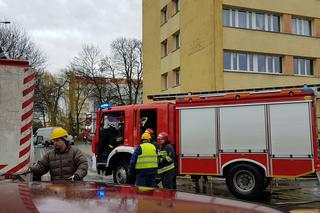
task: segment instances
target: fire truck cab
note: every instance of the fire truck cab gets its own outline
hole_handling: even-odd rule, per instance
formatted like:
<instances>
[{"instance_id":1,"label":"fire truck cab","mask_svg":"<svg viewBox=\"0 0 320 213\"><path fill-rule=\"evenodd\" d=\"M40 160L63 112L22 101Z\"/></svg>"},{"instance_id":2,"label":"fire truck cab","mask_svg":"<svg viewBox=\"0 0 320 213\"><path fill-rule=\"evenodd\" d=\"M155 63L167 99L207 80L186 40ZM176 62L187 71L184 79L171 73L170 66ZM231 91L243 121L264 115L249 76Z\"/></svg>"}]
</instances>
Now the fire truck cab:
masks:
<instances>
[{"instance_id":1,"label":"fire truck cab","mask_svg":"<svg viewBox=\"0 0 320 213\"><path fill-rule=\"evenodd\" d=\"M163 130L169 133L171 141L175 141L174 135L174 104L170 103L156 103L154 104L148 104L124 106L112 107L105 105L99 109L97 117L97 126L96 133L93 139L92 148L97 157L97 169L98 173L102 172L106 175L111 175L113 173L114 183L128 183L127 168L135 147L140 144L140 138L143 132L148 128L154 129L155 135Z\"/></svg>"}]
</instances>

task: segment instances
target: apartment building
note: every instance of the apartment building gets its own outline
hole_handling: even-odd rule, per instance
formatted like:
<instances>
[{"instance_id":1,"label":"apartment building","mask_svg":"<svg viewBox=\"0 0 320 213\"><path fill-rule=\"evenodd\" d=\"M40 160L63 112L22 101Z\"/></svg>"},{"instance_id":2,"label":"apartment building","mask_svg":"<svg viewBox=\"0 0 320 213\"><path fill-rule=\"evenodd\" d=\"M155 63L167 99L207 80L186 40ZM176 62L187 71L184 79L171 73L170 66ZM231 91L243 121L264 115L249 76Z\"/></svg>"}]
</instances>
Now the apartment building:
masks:
<instances>
[{"instance_id":1,"label":"apartment building","mask_svg":"<svg viewBox=\"0 0 320 213\"><path fill-rule=\"evenodd\" d=\"M221 90L306 84L320 84L320 0L314 0L175 0L143 0L144 85L143 89L144 101L147 102L147 95L186 92Z\"/></svg>"},{"instance_id":2,"label":"apartment building","mask_svg":"<svg viewBox=\"0 0 320 213\"><path fill-rule=\"evenodd\" d=\"M147 95L222 90L285 86L309 84L320 84L320 0L180 0L143 0L143 29L144 75L143 96L144 102L151 102L147 99ZM320 113L317 114L318 126L320 128ZM317 111L320 112L320 99L318 99Z\"/></svg>"}]
</instances>

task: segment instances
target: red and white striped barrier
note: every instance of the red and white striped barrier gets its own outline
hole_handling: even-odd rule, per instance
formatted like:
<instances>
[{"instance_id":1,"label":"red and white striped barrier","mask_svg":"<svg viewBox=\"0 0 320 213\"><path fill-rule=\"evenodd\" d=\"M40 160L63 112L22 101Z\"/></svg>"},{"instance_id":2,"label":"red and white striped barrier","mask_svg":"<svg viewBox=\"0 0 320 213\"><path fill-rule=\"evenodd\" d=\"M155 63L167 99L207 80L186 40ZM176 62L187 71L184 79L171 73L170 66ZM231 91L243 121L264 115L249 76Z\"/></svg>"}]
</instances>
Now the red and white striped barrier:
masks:
<instances>
[{"instance_id":1,"label":"red and white striped barrier","mask_svg":"<svg viewBox=\"0 0 320 213\"><path fill-rule=\"evenodd\" d=\"M0 60L0 114L3 114L0 117L0 175L13 175L23 173L30 162L30 155L32 139L33 101L34 103L35 77L35 73L33 69L29 67L28 62L24 61Z\"/></svg>"}]
</instances>

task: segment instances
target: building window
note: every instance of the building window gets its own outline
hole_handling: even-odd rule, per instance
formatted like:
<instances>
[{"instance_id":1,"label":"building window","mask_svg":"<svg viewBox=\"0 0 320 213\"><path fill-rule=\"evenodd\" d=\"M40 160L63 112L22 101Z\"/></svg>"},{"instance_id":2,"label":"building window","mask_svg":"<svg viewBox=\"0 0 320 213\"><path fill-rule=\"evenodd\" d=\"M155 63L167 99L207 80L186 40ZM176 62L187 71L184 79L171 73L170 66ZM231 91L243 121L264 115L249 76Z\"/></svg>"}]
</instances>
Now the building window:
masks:
<instances>
[{"instance_id":1,"label":"building window","mask_svg":"<svg viewBox=\"0 0 320 213\"><path fill-rule=\"evenodd\" d=\"M309 59L298 58L294 58L294 72L296 75L311 76L313 75L313 60Z\"/></svg>"},{"instance_id":2,"label":"building window","mask_svg":"<svg viewBox=\"0 0 320 213\"><path fill-rule=\"evenodd\" d=\"M168 88L168 74L166 73L164 74L162 74L161 78L162 86L162 90L167 90Z\"/></svg>"},{"instance_id":3,"label":"building window","mask_svg":"<svg viewBox=\"0 0 320 213\"><path fill-rule=\"evenodd\" d=\"M178 0L173 0L174 8L174 14L178 13L180 10L180 1Z\"/></svg>"},{"instance_id":4,"label":"building window","mask_svg":"<svg viewBox=\"0 0 320 213\"><path fill-rule=\"evenodd\" d=\"M161 44L161 57L164 57L168 55L168 53L167 40L164 40Z\"/></svg>"},{"instance_id":5,"label":"building window","mask_svg":"<svg viewBox=\"0 0 320 213\"><path fill-rule=\"evenodd\" d=\"M231 70L231 60L232 62L231 56L231 52L225 51L224 52L224 69L227 70Z\"/></svg>"},{"instance_id":6,"label":"building window","mask_svg":"<svg viewBox=\"0 0 320 213\"><path fill-rule=\"evenodd\" d=\"M256 20L255 29L260 30L265 30L265 21L264 14L256 13L256 18L255 16Z\"/></svg>"},{"instance_id":7,"label":"building window","mask_svg":"<svg viewBox=\"0 0 320 213\"><path fill-rule=\"evenodd\" d=\"M175 85L178 86L179 86L181 82L180 81L180 68L175 68L177 69L173 70L175 77Z\"/></svg>"},{"instance_id":8,"label":"building window","mask_svg":"<svg viewBox=\"0 0 320 213\"><path fill-rule=\"evenodd\" d=\"M173 34L175 49L181 48L180 47L180 32L179 31L174 34Z\"/></svg>"},{"instance_id":9,"label":"building window","mask_svg":"<svg viewBox=\"0 0 320 213\"><path fill-rule=\"evenodd\" d=\"M167 13L167 6L165 6L161 11L161 24L162 24L166 23L168 18Z\"/></svg>"},{"instance_id":10,"label":"building window","mask_svg":"<svg viewBox=\"0 0 320 213\"><path fill-rule=\"evenodd\" d=\"M273 73L282 73L281 58L280 56L269 55L259 54L255 54L242 52L238 52L224 51L224 70L229 71L241 71L250 72Z\"/></svg>"},{"instance_id":11,"label":"building window","mask_svg":"<svg viewBox=\"0 0 320 213\"><path fill-rule=\"evenodd\" d=\"M296 18L292 18L292 33L295 34L300 35L311 36L311 21L306 19Z\"/></svg>"},{"instance_id":12,"label":"building window","mask_svg":"<svg viewBox=\"0 0 320 213\"><path fill-rule=\"evenodd\" d=\"M280 32L280 16L271 14L263 13L259 13L247 11L242 11L231 9L224 9L223 17L224 21L224 26L235 27L239 28L254 29L258 30L276 32Z\"/></svg>"}]
</instances>

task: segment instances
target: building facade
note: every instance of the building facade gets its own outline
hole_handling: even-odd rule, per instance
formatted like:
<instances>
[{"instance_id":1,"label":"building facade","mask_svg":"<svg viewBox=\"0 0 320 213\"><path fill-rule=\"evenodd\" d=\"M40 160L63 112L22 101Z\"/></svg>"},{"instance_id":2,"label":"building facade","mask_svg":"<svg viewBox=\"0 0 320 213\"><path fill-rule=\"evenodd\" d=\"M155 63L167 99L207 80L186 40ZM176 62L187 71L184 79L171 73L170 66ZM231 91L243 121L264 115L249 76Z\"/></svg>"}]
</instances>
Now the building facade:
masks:
<instances>
[{"instance_id":1,"label":"building facade","mask_svg":"<svg viewBox=\"0 0 320 213\"><path fill-rule=\"evenodd\" d=\"M148 103L147 96L153 94L162 94L184 92L191 92L267 87L285 86L307 84L320 84L320 0L314 0L224 0L143 0L144 85L143 89L144 101Z\"/></svg>"}]
</instances>

